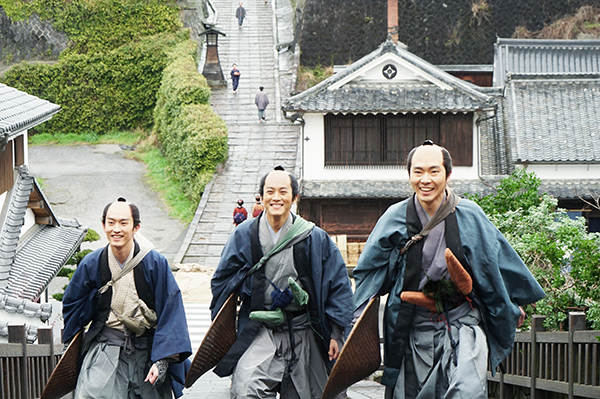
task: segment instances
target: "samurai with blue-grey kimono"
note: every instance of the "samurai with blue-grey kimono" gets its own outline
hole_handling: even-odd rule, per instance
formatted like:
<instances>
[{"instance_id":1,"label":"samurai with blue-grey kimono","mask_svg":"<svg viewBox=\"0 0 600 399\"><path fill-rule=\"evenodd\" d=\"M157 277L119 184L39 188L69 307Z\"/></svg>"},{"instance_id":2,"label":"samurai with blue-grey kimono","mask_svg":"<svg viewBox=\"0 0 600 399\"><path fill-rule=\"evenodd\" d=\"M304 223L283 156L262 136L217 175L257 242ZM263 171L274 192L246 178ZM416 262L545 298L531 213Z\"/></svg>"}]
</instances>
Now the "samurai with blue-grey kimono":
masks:
<instances>
[{"instance_id":1,"label":"samurai with blue-grey kimono","mask_svg":"<svg viewBox=\"0 0 600 399\"><path fill-rule=\"evenodd\" d=\"M298 180L293 176L279 167L262 177L259 192L265 209L258 217L244 221L233 232L223 250L220 262L211 281L213 296L211 309L213 319L230 295L236 292L242 302L239 314L237 339L226 355L217 365L213 372L220 376L232 375L231 398L275 398L278 393L284 398L298 398L305 399L320 398L326 383L332 362L338 357L344 340L344 330L349 326L352 316L352 293L349 279L343 259L335 244L324 231L290 211L298 196Z\"/></svg>"},{"instance_id":2,"label":"samurai with blue-grey kimono","mask_svg":"<svg viewBox=\"0 0 600 399\"><path fill-rule=\"evenodd\" d=\"M525 315L522 306L535 302L544 297L545 293L509 243L487 218L480 207L471 201L459 198L447 185L452 169L452 160L446 149L427 141L409 153L407 164L410 182L415 194L409 198L390 207L381 217L370 235L354 272L356 283L354 304L357 316L372 296L389 294L384 314L384 373L381 381L386 387L386 399L405 399L460 398L487 399L487 377L488 363L493 373L512 350L516 328L523 323Z\"/></svg>"}]
</instances>

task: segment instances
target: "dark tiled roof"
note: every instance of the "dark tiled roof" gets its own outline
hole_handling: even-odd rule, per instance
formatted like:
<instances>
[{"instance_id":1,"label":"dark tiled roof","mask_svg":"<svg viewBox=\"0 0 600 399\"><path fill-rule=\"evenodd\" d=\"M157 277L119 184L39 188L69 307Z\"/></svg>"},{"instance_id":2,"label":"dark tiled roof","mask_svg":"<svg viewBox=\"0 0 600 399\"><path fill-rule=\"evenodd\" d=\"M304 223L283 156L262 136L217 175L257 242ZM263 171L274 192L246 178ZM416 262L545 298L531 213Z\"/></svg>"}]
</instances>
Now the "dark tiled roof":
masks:
<instances>
[{"instance_id":1,"label":"dark tiled roof","mask_svg":"<svg viewBox=\"0 0 600 399\"><path fill-rule=\"evenodd\" d=\"M396 45L388 40L376 50L326 80L307 90L286 100L281 108L285 111L318 112L350 112L365 113L388 112L416 112L447 111L452 112L469 111L490 106L491 98L479 90L478 87L455 77L447 73L409 52L400 44ZM416 83L401 81L374 83L347 82L338 88L333 85L343 82L354 73L387 53L392 53L433 79L441 82L452 89L445 90L435 84L426 82Z\"/></svg>"},{"instance_id":2,"label":"dark tiled roof","mask_svg":"<svg viewBox=\"0 0 600 399\"><path fill-rule=\"evenodd\" d=\"M405 180L371 181L356 180L354 181L303 181L301 189L301 197L306 198L404 198L414 194L409 182ZM588 198L600 192L600 181L593 179L582 179L580 180L543 180L540 187L540 192L549 194L556 198L563 199L578 199L579 197ZM471 194L486 195L494 193L496 187L504 176L484 176L482 180L451 180L449 185L458 195Z\"/></svg>"},{"instance_id":3,"label":"dark tiled roof","mask_svg":"<svg viewBox=\"0 0 600 399\"><path fill-rule=\"evenodd\" d=\"M60 110L60 106L0 83L0 134L6 134L10 135L35 126L50 118Z\"/></svg>"},{"instance_id":4,"label":"dark tiled roof","mask_svg":"<svg viewBox=\"0 0 600 399\"><path fill-rule=\"evenodd\" d=\"M370 181L372 180L348 180L346 181L305 181L302 183L301 194L303 198L405 198L413 194L410 183L406 180ZM453 188L456 193L460 195L467 193L485 195L493 192L493 189L479 180L452 180L449 186Z\"/></svg>"},{"instance_id":5,"label":"dark tiled roof","mask_svg":"<svg viewBox=\"0 0 600 399\"><path fill-rule=\"evenodd\" d=\"M44 290L52 279L80 245L87 231L75 220L61 221L55 217L46 199L33 176L29 174L26 166L21 166L19 170L17 180L10 194L9 203L0 240L0 294L6 294L18 300L25 299L35 301ZM50 224L38 225L25 238L21 238L21 229L23 225L30 197L34 191L37 198L41 198L45 215L49 215Z\"/></svg>"},{"instance_id":6,"label":"dark tiled roof","mask_svg":"<svg viewBox=\"0 0 600 399\"><path fill-rule=\"evenodd\" d=\"M528 80L509 80L507 84L505 110L508 114L509 129L512 147L512 161L516 163L525 162L600 162L600 102L600 79L583 79L579 80L563 79L532 79Z\"/></svg>"},{"instance_id":7,"label":"dark tiled roof","mask_svg":"<svg viewBox=\"0 0 600 399\"><path fill-rule=\"evenodd\" d=\"M4 290L6 294L16 297L33 300L37 300L48 284L56 275L81 244L87 231L80 227L69 227L64 225L56 226L43 225L37 228L19 247L16 253L7 285Z\"/></svg>"},{"instance_id":8,"label":"dark tiled roof","mask_svg":"<svg viewBox=\"0 0 600 399\"><path fill-rule=\"evenodd\" d=\"M480 130L480 166L482 175L508 175L514 170L514 166L511 155L511 143L508 128L508 117L505 104L506 100L504 97L498 96L497 101L498 106L495 114L491 117L483 116L479 122Z\"/></svg>"},{"instance_id":9,"label":"dark tiled roof","mask_svg":"<svg viewBox=\"0 0 600 399\"><path fill-rule=\"evenodd\" d=\"M546 74L550 75L573 74L600 74L600 40L557 40L503 39L499 38L495 45L493 86L502 86L506 80L508 76L515 74L520 75L533 75Z\"/></svg>"},{"instance_id":10,"label":"dark tiled roof","mask_svg":"<svg viewBox=\"0 0 600 399\"><path fill-rule=\"evenodd\" d=\"M293 110L299 110L307 112L360 112L365 113L396 112L450 112L473 111L486 106L483 102L457 90L444 90L433 84L424 82L401 85L392 85L385 83L349 83L336 90L323 90L311 96L296 100L292 98L285 106Z\"/></svg>"}]
</instances>

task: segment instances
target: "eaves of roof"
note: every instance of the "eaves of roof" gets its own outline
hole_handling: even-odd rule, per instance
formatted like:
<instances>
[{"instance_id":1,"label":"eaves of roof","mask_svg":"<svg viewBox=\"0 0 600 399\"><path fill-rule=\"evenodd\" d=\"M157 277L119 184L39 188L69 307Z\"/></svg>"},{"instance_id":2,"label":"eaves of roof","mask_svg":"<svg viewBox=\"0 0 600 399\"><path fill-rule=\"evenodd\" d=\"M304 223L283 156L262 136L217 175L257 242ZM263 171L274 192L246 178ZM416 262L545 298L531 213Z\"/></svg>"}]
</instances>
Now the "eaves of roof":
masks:
<instances>
[{"instance_id":1,"label":"eaves of roof","mask_svg":"<svg viewBox=\"0 0 600 399\"><path fill-rule=\"evenodd\" d=\"M0 83L0 134L8 135L12 135L24 130L31 128L45 121L61 110L60 106Z\"/></svg>"},{"instance_id":2,"label":"eaves of roof","mask_svg":"<svg viewBox=\"0 0 600 399\"><path fill-rule=\"evenodd\" d=\"M4 290L5 293L15 297L28 299L33 301L38 299L50 282L80 246L88 229L80 227L54 226L39 226L35 232L29 236L17 249L11 269L10 277Z\"/></svg>"},{"instance_id":3,"label":"eaves of roof","mask_svg":"<svg viewBox=\"0 0 600 399\"><path fill-rule=\"evenodd\" d=\"M531 39L505 39L499 38L494 46L494 70L493 81L495 86L504 85L507 78L513 75L551 74L582 75L600 72L600 40L553 40Z\"/></svg>"},{"instance_id":4,"label":"eaves of roof","mask_svg":"<svg viewBox=\"0 0 600 399\"><path fill-rule=\"evenodd\" d=\"M301 197L307 199L328 199L343 198L348 199L353 198L357 199L370 198L406 198L415 193L407 180L370 181L362 180L336 180L332 181L316 180L302 181L301 188ZM575 179L571 180L541 180L540 193L547 193L558 199L570 199L589 198L600 190L600 185L597 179ZM451 180L448 185L460 196L468 193L483 196L495 193L495 188L505 176L490 175L478 180Z\"/></svg>"}]
</instances>

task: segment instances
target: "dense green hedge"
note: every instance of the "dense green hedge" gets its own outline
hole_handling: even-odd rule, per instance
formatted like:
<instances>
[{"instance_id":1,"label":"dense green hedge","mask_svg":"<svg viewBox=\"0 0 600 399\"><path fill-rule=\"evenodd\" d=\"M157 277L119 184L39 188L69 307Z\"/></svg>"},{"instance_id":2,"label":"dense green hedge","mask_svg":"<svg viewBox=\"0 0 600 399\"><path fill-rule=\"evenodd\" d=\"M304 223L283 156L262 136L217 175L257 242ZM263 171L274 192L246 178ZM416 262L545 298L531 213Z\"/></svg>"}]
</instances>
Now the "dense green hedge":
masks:
<instances>
[{"instance_id":1,"label":"dense green hedge","mask_svg":"<svg viewBox=\"0 0 600 399\"><path fill-rule=\"evenodd\" d=\"M224 122L209 106L210 90L204 77L198 73L194 55L196 50L185 43L180 43L171 54L171 63L164 69L163 80L157 98L155 113L155 131L161 144L161 150L170 163L169 171L180 184L187 197L195 201L199 201L204 188L211 178L218 163L224 161L227 155L227 128Z\"/></svg>"},{"instance_id":2,"label":"dense green hedge","mask_svg":"<svg viewBox=\"0 0 600 399\"><path fill-rule=\"evenodd\" d=\"M87 131L101 133L110 130L132 129L136 127L147 127L151 125L156 101L156 94L161 84L162 72L168 62L167 50L184 41L191 42L188 31L181 31L176 34L161 34L145 38L137 42L122 46L106 53L96 53L89 55L72 54L61 57L58 63L51 65L21 63L5 73L4 83L60 105L63 110L49 121L36 128L34 132L71 133L81 133Z\"/></svg>"}]
</instances>

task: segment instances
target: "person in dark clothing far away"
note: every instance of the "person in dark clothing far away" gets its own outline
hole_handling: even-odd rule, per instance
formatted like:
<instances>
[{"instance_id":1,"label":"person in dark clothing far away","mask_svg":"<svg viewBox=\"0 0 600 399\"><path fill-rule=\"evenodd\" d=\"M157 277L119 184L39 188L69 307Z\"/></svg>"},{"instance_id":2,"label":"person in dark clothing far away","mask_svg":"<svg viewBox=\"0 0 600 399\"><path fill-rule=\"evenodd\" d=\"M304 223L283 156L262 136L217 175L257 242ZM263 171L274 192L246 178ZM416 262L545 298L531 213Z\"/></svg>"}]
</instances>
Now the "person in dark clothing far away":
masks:
<instances>
[{"instance_id":1,"label":"person in dark clothing far away","mask_svg":"<svg viewBox=\"0 0 600 399\"><path fill-rule=\"evenodd\" d=\"M265 87L261 86L260 85L259 90L259 91L256 95L255 99L255 103L258 109L258 123L265 121L266 123L266 119L265 110L269 103L269 100L267 94L263 91Z\"/></svg>"},{"instance_id":2,"label":"person in dark clothing far away","mask_svg":"<svg viewBox=\"0 0 600 399\"><path fill-rule=\"evenodd\" d=\"M242 27L243 21L245 17L246 19L246 11L241 2L240 1L239 6L236 11L236 18L238 18L238 24L240 30Z\"/></svg>"},{"instance_id":3,"label":"person in dark clothing far away","mask_svg":"<svg viewBox=\"0 0 600 399\"><path fill-rule=\"evenodd\" d=\"M237 66L235 63L232 65L232 69L230 74L231 76L233 88L233 94L237 93L237 90L241 73L240 72L238 68L237 70Z\"/></svg>"}]
</instances>

